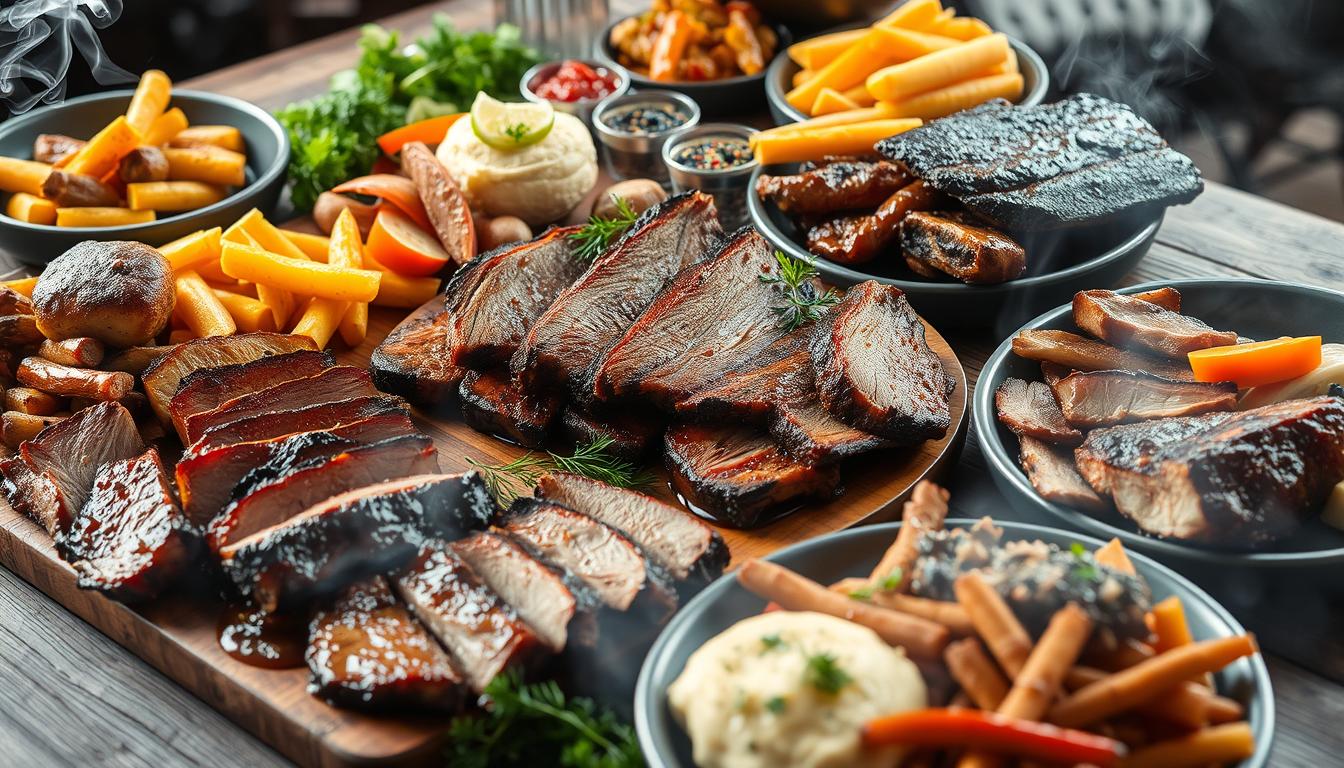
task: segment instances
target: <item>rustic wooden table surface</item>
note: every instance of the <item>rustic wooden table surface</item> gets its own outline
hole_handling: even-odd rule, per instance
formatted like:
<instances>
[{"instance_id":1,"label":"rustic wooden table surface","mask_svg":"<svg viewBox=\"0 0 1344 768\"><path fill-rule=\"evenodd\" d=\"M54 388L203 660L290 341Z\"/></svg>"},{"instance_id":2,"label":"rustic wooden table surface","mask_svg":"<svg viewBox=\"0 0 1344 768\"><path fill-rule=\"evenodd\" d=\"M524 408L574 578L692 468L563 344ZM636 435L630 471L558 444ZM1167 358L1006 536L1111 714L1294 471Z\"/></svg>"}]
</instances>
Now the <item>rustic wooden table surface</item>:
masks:
<instances>
[{"instance_id":1,"label":"rustic wooden table surface","mask_svg":"<svg viewBox=\"0 0 1344 768\"><path fill-rule=\"evenodd\" d=\"M155 766L192 764L264 766L286 764L281 756L8 571L0 573L0 765L48 765ZM1344 596L1324 594L1328 574L1289 573L1269 582L1261 575L1222 572L1199 577L1251 629L1259 633L1266 649L1279 717L1271 766L1339 765L1344 746L1344 646ZM1344 290L1344 226L1213 183L1193 205L1171 209L1148 256L1124 282L1208 276L1249 277L1292 281ZM325 90L330 74L353 64L358 30L348 31L185 82L182 86L238 96L270 109ZM993 487L973 432L952 481L954 509L963 515L1014 517ZM489 26L490 5L474 0L450 0L386 19L383 25L417 34L437 11L449 12L464 30ZM997 334L948 334L972 382L1000 337L1013 329ZM639 2L615 0L612 15L634 12ZM0 255L0 276L20 269Z\"/></svg>"}]
</instances>

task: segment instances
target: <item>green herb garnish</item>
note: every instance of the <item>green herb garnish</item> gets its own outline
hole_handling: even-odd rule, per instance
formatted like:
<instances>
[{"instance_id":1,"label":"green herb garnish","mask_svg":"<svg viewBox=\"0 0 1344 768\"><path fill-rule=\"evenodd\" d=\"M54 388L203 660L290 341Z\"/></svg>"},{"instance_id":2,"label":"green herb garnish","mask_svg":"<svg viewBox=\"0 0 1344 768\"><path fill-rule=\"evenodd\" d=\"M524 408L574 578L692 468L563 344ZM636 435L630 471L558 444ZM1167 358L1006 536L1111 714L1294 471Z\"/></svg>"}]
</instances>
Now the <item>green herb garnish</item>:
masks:
<instances>
[{"instance_id":1,"label":"green herb garnish","mask_svg":"<svg viewBox=\"0 0 1344 768\"><path fill-rule=\"evenodd\" d=\"M597 258L613 241L627 230L637 220L638 215L625 199L613 194L611 198L617 210L617 216L610 218L604 218L594 215L578 230L568 236L579 243L575 256L583 261L590 262Z\"/></svg>"},{"instance_id":2,"label":"green herb garnish","mask_svg":"<svg viewBox=\"0 0 1344 768\"><path fill-rule=\"evenodd\" d=\"M1073 542L1070 547L1070 551L1077 562L1073 570L1078 577L1085 580L1095 580L1099 574L1095 563L1086 547L1079 542Z\"/></svg>"},{"instance_id":3,"label":"green herb garnish","mask_svg":"<svg viewBox=\"0 0 1344 768\"><path fill-rule=\"evenodd\" d=\"M785 305L771 307L772 311L778 316L780 325L787 333L819 318L823 310L836 304L842 299L838 293L830 289L820 293L814 280L819 275L811 262L787 256L779 250L774 255L779 268L777 274L762 274L758 276L762 283L780 286Z\"/></svg>"},{"instance_id":4,"label":"green herb garnish","mask_svg":"<svg viewBox=\"0 0 1344 768\"><path fill-rule=\"evenodd\" d=\"M765 702L765 708L770 712L777 715L783 713L787 707L787 702L782 696L776 696L769 699Z\"/></svg>"},{"instance_id":5,"label":"green herb garnish","mask_svg":"<svg viewBox=\"0 0 1344 768\"><path fill-rule=\"evenodd\" d=\"M898 567L888 574L880 583L880 587L882 591L896 591L900 586L903 579L903 571Z\"/></svg>"},{"instance_id":6,"label":"green herb garnish","mask_svg":"<svg viewBox=\"0 0 1344 768\"><path fill-rule=\"evenodd\" d=\"M835 657L828 653L818 653L808 657L804 671L805 681L816 689L824 693L834 695L854 680L852 677L840 667Z\"/></svg>"},{"instance_id":7,"label":"green herb garnish","mask_svg":"<svg viewBox=\"0 0 1344 768\"><path fill-rule=\"evenodd\" d=\"M504 128L504 133L520 145L530 132L530 127L523 123L518 123Z\"/></svg>"},{"instance_id":8,"label":"green herb garnish","mask_svg":"<svg viewBox=\"0 0 1344 768\"><path fill-rule=\"evenodd\" d=\"M766 650L773 650L781 647L784 645L784 641L779 634L770 634L761 637L761 642Z\"/></svg>"},{"instance_id":9,"label":"green herb garnish","mask_svg":"<svg viewBox=\"0 0 1344 768\"><path fill-rule=\"evenodd\" d=\"M856 600L866 601L871 600L874 593L874 588L870 585L849 592L849 597Z\"/></svg>"},{"instance_id":10,"label":"green herb garnish","mask_svg":"<svg viewBox=\"0 0 1344 768\"><path fill-rule=\"evenodd\" d=\"M653 483L654 479L649 472L633 463L616 457L608 451L613 442L611 438L603 436L577 447L571 456L563 456L550 452L539 454L532 451L506 463L490 465L468 458L467 461L481 473L486 484L498 503L506 506L514 500L529 493L543 475L555 471L582 475L615 486L625 488L643 488Z\"/></svg>"}]
</instances>

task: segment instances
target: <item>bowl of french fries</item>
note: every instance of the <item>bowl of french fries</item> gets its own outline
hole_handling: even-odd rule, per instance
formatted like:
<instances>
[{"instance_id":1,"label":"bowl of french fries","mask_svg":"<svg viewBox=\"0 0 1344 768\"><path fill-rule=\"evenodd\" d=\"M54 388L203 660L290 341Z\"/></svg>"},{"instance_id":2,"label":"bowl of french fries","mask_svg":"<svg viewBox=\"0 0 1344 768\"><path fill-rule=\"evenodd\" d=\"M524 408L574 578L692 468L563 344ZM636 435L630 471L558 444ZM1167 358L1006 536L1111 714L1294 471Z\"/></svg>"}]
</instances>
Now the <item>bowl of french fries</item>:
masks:
<instances>
[{"instance_id":1,"label":"bowl of french fries","mask_svg":"<svg viewBox=\"0 0 1344 768\"><path fill-rule=\"evenodd\" d=\"M0 124L0 247L24 263L44 264L83 240L134 240L157 246L202 229L229 224L254 207L267 212L274 208L285 183L289 146L286 131L266 111L239 99L196 91L176 90L164 73L150 69L135 88L81 97L35 111Z\"/></svg>"}]
</instances>

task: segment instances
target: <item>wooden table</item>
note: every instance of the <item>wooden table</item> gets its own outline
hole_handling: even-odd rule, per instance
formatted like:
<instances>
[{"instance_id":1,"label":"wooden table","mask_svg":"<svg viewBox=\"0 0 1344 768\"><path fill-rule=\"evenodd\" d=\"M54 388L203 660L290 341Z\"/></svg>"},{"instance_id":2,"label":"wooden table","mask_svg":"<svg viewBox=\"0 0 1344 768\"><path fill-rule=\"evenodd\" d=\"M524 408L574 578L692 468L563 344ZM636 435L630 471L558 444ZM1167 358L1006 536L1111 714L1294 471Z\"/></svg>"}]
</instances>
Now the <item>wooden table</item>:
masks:
<instances>
[{"instance_id":1,"label":"wooden table","mask_svg":"<svg viewBox=\"0 0 1344 768\"><path fill-rule=\"evenodd\" d=\"M0 744L6 765L43 765L85 763L113 766L208 764L260 766L286 764L282 757L9 572L0 570ZM1201 579L1248 627L1259 633L1266 648L1279 716L1272 766L1325 766L1339 763L1344 744L1344 646L1344 620L1331 618L1332 606L1344 607L1344 598L1316 598L1325 575L1292 574L1272 582L1224 572ZM1213 183L1194 204L1172 209L1148 256L1124 282L1207 276L1228 276L1278 279L1344 289L1344 226ZM358 30L348 31L189 81L184 86L242 97L270 110L325 89L330 74L353 64ZM952 482L954 511L966 516L1014 517L992 485L973 432ZM417 34L436 10L452 13L461 29L489 26L489 4L451 0L386 19L385 26ZM1001 329L997 335L948 334L972 382L1000 337L1014 329ZM638 5L630 0L615 0L613 14ZM19 270L0 255L0 275Z\"/></svg>"}]
</instances>

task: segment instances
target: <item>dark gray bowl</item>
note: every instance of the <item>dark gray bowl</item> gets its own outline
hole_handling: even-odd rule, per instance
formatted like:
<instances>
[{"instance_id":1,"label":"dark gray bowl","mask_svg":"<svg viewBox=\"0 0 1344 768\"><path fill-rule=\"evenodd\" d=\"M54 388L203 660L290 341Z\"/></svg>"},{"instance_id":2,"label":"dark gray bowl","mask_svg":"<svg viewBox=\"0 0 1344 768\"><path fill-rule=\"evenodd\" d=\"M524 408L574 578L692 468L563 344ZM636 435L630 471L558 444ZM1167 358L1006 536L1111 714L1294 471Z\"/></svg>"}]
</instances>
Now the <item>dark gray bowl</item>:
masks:
<instances>
[{"instance_id":1,"label":"dark gray bowl","mask_svg":"<svg viewBox=\"0 0 1344 768\"><path fill-rule=\"evenodd\" d=\"M805 246L804 233L770 201L763 200L753 191L761 173L777 175L797 172L798 164L779 164L757 168L749 183L748 207L752 223L775 247L796 258L812 260L825 281L843 287L871 279L903 289L917 312L941 328L987 328L1001 336L1045 309L1070 299L1079 290L1117 284L1147 254L1163 218L1140 223L1108 223L1056 233L1038 233L1031 240L1019 238L1027 252L1027 272L1018 279L994 285L968 285L954 280L923 277L912 272L899 257L886 257L886 264L871 263L855 269L812 255Z\"/></svg>"},{"instance_id":2,"label":"dark gray bowl","mask_svg":"<svg viewBox=\"0 0 1344 768\"><path fill-rule=\"evenodd\" d=\"M771 67L781 59L788 59L783 50L792 42L791 32L780 24L771 24L779 39L775 57L767 69L754 75L733 77L710 81L682 81L664 82L654 81L636 72L630 71L631 91L656 89L676 91L687 95L699 104L703 118L739 117L751 114L759 110L766 100L763 84ZM608 26L594 43L594 56L608 66L619 66L615 52L610 44L610 32L622 18Z\"/></svg>"},{"instance_id":3,"label":"dark gray bowl","mask_svg":"<svg viewBox=\"0 0 1344 768\"><path fill-rule=\"evenodd\" d=\"M761 612L764 602L741 587L731 573L716 581L685 606L666 627L645 659L635 693L635 723L644 755L651 768L693 768L689 739L674 719L666 700L667 689L684 668L688 657L704 643L738 621ZM824 584L844 578L867 574L892 542L901 524L891 523L833 533L780 550L767 558ZM1215 676L1218 691L1243 703L1257 743L1255 754L1238 768L1261 768L1266 765L1274 732L1275 710L1269 675L1262 656L1257 655L1230 665ZM1156 600L1173 595L1181 597L1194 638L1204 639L1241 634L1245 631L1229 613L1198 587L1169 569L1141 555L1131 555L1137 570L1148 582ZM1026 524L996 521L1010 539L1038 539L1067 548L1076 541L1093 550L1103 544L1099 540L1059 530ZM971 525L971 520L952 520L949 526Z\"/></svg>"},{"instance_id":4,"label":"dark gray bowl","mask_svg":"<svg viewBox=\"0 0 1344 768\"><path fill-rule=\"evenodd\" d=\"M807 116L788 103L784 97L792 88L793 78L802 68L786 55L779 55L765 71L766 98L771 115L777 126L806 120ZM1019 68L1023 77L1023 94L1017 103L1026 106L1032 106L1041 103L1049 88L1050 80L1048 67L1037 53L1024 43L1010 37L1009 43L1018 58ZM863 24L851 24L835 28L822 34L858 28Z\"/></svg>"},{"instance_id":5,"label":"dark gray bowl","mask_svg":"<svg viewBox=\"0 0 1344 768\"><path fill-rule=\"evenodd\" d=\"M253 207L268 215L275 206L285 183L290 147L286 131L268 112L243 100L209 93L174 89L170 105L181 108L192 125L220 124L237 126L246 140L247 157L246 186L222 201L206 207L159 218L154 222L119 227L73 228L31 224L0 215L0 248L24 263L41 266L83 240L136 240L156 247L200 229L229 225ZM58 133L83 138L90 137L125 110L133 91L120 90L71 99L59 105L39 109L0 124L0 156L31 158L33 139L40 133Z\"/></svg>"},{"instance_id":6,"label":"dark gray bowl","mask_svg":"<svg viewBox=\"0 0 1344 768\"><path fill-rule=\"evenodd\" d=\"M1213 549L1175 540L1165 540L1147 536L1116 512L1098 516L1046 501L1038 495L1017 463L1017 438L997 420L993 402L995 390L1007 377L1040 380L1039 364L1012 355L1010 334L984 365L974 395L973 417L980 444L996 485L1014 507L1026 514L1046 513L1068 527L1104 538L1119 537L1126 545L1177 567L1312 567L1344 563L1344 533L1316 520L1305 525L1297 534L1261 551L1234 551ZM1254 339L1321 334L1326 342L1344 342L1344 293L1326 289L1272 281L1209 278L1152 282L1119 290L1126 294L1168 285L1182 293L1182 311L1219 328L1230 329ZM1075 329L1069 304L1050 311L1027 323L1022 329Z\"/></svg>"}]
</instances>

